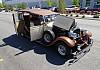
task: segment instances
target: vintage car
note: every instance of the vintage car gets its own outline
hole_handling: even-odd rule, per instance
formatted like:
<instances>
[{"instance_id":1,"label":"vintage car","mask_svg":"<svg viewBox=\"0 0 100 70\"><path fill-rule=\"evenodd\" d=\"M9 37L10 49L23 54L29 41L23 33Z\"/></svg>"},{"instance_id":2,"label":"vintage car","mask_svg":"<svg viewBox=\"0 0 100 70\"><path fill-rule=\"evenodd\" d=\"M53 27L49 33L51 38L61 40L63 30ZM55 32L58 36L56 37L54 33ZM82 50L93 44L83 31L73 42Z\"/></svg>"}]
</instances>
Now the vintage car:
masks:
<instances>
[{"instance_id":1,"label":"vintage car","mask_svg":"<svg viewBox=\"0 0 100 70\"><path fill-rule=\"evenodd\" d=\"M51 45L55 46L56 51L62 56L67 56L73 54L74 56L83 51L84 53L90 50L91 45L92 47L93 42L92 38L90 37L92 37L92 33L86 30L82 29L81 29L78 27L76 21L75 23L75 19L64 16L62 16L57 13L53 12L49 10L41 9L31 9L29 10L20 10L17 14L13 14L13 18L16 31L17 35L23 36L27 38L31 41L35 41L40 40L44 45L49 46L53 46Z\"/></svg>"}]
</instances>

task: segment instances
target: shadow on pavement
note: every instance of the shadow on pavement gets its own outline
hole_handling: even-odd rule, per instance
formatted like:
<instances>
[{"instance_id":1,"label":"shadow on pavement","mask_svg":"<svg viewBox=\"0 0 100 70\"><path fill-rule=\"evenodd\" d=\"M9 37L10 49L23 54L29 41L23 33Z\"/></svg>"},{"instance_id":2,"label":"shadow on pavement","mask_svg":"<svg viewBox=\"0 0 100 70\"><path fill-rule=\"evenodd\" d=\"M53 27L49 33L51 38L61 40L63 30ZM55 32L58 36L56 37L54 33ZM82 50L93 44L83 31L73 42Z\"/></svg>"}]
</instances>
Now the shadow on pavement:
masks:
<instances>
[{"instance_id":1,"label":"shadow on pavement","mask_svg":"<svg viewBox=\"0 0 100 70\"><path fill-rule=\"evenodd\" d=\"M4 43L0 45L0 47L3 47L7 45L8 44Z\"/></svg>"},{"instance_id":2,"label":"shadow on pavement","mask_svg":"<svg viewBox=\"0 0 100 70\"><path fill-rule=\"evenodd\" d=\"M17 56L25 52L27 52L31 50L35 50L33 51L37 54L43 55L41 54L46 54L46 57L47 61L51 63L51 64L58 65L62 65L66 63L64 62L67 62L70 58L71 60L71 57L67 58L66 59L62 57L55 52L52 45L52 47L41 46L43 45L38 44L35 42L31 42L28 40L22 37L18 37L15 33L15 35L13 35L7 38L3 39L4 43L5 41L4 47L6 45L10 45L10 46L20 50L23 51L16 54L14 55ZM4 45L0 45L2 48L3 46Z\"/></svg>"}]
</instances>

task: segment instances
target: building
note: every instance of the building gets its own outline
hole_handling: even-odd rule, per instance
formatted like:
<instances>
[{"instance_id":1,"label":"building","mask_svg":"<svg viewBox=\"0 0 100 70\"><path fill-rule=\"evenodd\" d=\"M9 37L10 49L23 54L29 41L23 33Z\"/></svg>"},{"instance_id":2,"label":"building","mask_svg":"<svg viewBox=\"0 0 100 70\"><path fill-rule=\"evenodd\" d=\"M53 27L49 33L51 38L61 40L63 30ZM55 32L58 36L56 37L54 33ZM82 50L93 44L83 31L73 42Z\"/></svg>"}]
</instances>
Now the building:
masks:
<instances>
[{"instance_id":1,"label":"building","mask_svg":"<svg viewBox=\"0 0 100 70\"><path fill-rule=\"evenodd\" d=\"M100 8L100 0L95 0L94 3L94 8Z\"/></svg>"},{"instance_id":2,"label":"building","mask_svg":"<svg viewBox=\"0 0 100 70\"><path fill-rule=\"evenodd\" d=\"M15 4L24 2L25 3L30 7L38 6L39 7L47 7L48 5L47 4L47 0L3 0L4 3L12 5L16 5ZM72 5L72 0L66 0L67 7L71 7ZM58 3L58 0L52 0L54 1Z\"/></svg>"},{"instance_id":3,"label":"building","mask_svg":"<svg viewBox=\"0 0 100 70\"><path fill-rule=\"evenodd\" d=\"M80 7L83 8L90 8L91 9L96 8L100 8L100 0L80 0Z\"/></svg>"}]
</instances>

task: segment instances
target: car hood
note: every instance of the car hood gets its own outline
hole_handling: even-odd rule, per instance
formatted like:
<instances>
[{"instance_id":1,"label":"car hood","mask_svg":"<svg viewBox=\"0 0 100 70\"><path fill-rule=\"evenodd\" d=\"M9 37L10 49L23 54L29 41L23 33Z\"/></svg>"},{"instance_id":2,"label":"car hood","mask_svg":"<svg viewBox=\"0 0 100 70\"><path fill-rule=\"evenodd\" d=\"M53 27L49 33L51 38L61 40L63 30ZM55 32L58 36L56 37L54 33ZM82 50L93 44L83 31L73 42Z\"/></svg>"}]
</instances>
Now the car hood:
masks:
<instances>
[{"instance_id":1,"label":"car hood","mask_svg":"<svg viewBox=\"0 0 100 70\"><path fill-rule=\"evenodd\" d=\"M65 16L58 15L57 17L56 15L56 18L54 22L54 25L60 28L62 28L66 30L70 30L73 25L74 27L75 23L75 19Z\"/></svg>"}]
</instances>

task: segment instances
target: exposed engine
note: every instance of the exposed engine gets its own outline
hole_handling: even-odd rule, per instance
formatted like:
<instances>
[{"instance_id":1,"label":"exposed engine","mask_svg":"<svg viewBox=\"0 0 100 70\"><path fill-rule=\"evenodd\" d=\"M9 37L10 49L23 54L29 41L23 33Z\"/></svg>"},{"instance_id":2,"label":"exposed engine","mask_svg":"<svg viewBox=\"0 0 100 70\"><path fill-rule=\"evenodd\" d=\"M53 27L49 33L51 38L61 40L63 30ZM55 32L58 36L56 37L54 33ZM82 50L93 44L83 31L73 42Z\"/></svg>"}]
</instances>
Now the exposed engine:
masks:
<instances>
[{"instance_id":1,"label":"exposed engine","mask_svg":"<svg viewBox=\"0 0 100 70\"><path fill-rule=\"evenodd\" d=\"M86 30L81 29L77 27L72 31L72 30L68 33L69 37L75 41L76 45L78 51L80 51L88 46L89 46L90 42L91 44L91 39L90 38L92 35L92 33Z\"/></svg>"},{"instance_id":2,"label":"exposed engine","mask_svg":"<svg viewBox=\"0 0 100 70\"><path fill-rule=\"evenodd\" d=\"M56 36L56 37L65 36L69 37L70 39L74 40L76 45L75 44L76 47L75 48L79 51L80 51L87 47L87 45L88 47L90 43L91 45L91 38L90 38L92 35L92 33L86 30L80 29L79 27L75 26L71 29L68 31L64 29L54 26L53 30Z\"/></svg>"}]
</instances>

